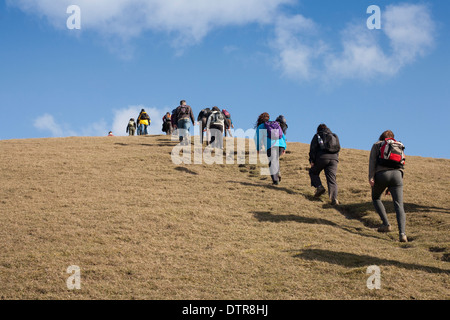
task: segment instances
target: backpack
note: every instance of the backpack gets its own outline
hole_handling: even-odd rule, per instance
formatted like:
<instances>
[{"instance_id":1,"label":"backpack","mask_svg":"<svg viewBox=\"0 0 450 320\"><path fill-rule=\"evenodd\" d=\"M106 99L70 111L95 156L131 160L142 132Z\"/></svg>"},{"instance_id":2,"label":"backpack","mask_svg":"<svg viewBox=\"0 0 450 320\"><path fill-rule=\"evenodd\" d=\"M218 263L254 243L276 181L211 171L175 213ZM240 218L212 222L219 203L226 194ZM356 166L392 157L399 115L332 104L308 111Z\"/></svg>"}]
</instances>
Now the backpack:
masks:
<instances>
[{"instance_id":1,"label":"backpack","mask_svg":"<svg viewBox=\"0 0 450 320\"><path fill-rule=\"evenodd\" d=\"M341 148L338 136L336 134L329 132L330 133L322 132L320 133L322 134L317 134L320 148L324 151L328 153L334 154L339 152Z\"/></svg>"},{"instance_id":2,"label":"backpack","mask_svg":"<svg viewBox=\"0 0 450 320\"><path fill-rule=\"evenodd\" d=\"M265 123L264 124L267 131L268 138L272 140L278 140L282 138L283 134L283 133L282 129L280 125L277 121L269 121Z\"/></svg>"},{"instance_id":3,"label":"backpack","mask_svg":"<svg viewBox=\"0 0 450 320\"><path fill-rule=\"evenodd\" d=\"M135 126L135 122L131 120L130 120L128 124L128 127L134 127Z\"/></svg>"},{"instance_id":4,"label":"backpack","mask_svg":"<svg viewBox=\"0 0 450 320\"><path fill-rule=\"evenodd\" d=\"M178 107L177 114L177 118L180 119L185 115L189 115L189 106L185 105Z\"/></svg>"},{"instance_id":5,"label":"backpack","mask_svg":"<svg viewBox=\"0 0 450 320\"><path fill-rule=\"evenodd\" d=\"M403 168L405 163L405 156L404 152L405 146L400 142L392 138L388 138L384 140L380 147L380 155L377 161L379 165L391 168L398 169Z\"/></svg>"},{"instance_id":6,"label":"backpack","mask_svg":"<svg viewBox=\"0 0 450 320\"><path fill-rule=\"evenodd\" d=\"M150 119L149 115L145 112L144 111L141 115L140 119L143 120L150 120Z\"/></svg>"},{"instance_id":7,"label":"backpack","mask_svg":"<svg viewBox=\"0 0 450 320\"><path fill-rule=\"evenodd\" d=\"M213 114L213 118L212 123L214 124L218 124L222 125L225 119L223 114L219 111L215 111L211 114Z\"/></svg>"},{"instance_id":8,"label":"backpack","mask_svg":"<svg viewBox=\"0 0 450 320\"><path fill-rule=\"evenodd\" d=\"M276 120L280 125L284 134L286 134L286 132L288 128L288 127L285 117L282 115L280 115Z\"/></svg>"},{"instance_id":9,"label":"backpack","mask_svg":"<svg viewBox=\"0 0 450 320\"><path fill-rule=\"evenodd\" d=\"M222 112L226 119L227 117L227 119L231 118L231 116L229 112L227 110L223 109Z\"/></svg>"}]
</instances>

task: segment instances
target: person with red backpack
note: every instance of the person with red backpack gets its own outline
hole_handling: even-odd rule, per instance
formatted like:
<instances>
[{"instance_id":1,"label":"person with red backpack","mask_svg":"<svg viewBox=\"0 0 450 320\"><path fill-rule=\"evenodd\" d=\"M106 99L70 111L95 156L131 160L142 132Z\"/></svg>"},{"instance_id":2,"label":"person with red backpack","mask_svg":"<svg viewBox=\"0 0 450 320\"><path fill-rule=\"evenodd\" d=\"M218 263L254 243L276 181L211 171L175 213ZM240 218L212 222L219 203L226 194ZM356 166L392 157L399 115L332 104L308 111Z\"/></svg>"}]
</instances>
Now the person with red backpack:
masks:
<instances>
[{"instance_id":1,"label":"person with red backpack","mask_svg":"<svg viewBox=\"0 0 450 320\"><path fill-rule=\"evenodd\" d=\"M225 127L225 137L227 137L227 133L230 137L234 137L233 136L231 132L231 129L234 129L234 125L232 120L231 117L230 113L225 109L223 109L222 112L225 117L225 123L224 121Z\"/></svg>"},{"instance_id":2,"label":"person with red backpack","mask_svg":"<svg viewBox=\"0 0 450 320\"><path fill-rule=\"evenodd\" d=\"M389 223L385 208L381 200L381 196L386 189L392 196L398 224L399 234L399 241L404 243L408 241L405 231L406 219L403 202L403 180L405 160L404 150L405 148L402 143L394 139L394 134L390 129L381 134L380 138L373 146L371 150L369 164L369 183L372 188L372 201L375 209L381 219L383 224L378 229L379 232L390 232L392 228Z\"/></svg>"},{"instance_id":3,"label":"person with red backpack","mask_svg":"<svg viewBox=\"0 0 450 320\"><path fill-rule=\"evenodd\" d=\"M279 123L275 121L270 121L270 115L267 113L263 113L259 116L255 126L256 130L255 140L256 144L256 151L259 153L263 146L267 152L267 156L269 160L269 166L270 174L272 179L273 185L279 185L281 181L279 158L284 155L287 147L285 136Z\"/></svg>"},{"instance_id":4,"label":"person with red backpack","mask_svg":"<svg viewBox=\"0 0 450 320\"><path fill-rule=\"evenodd\" d=\"M312 140L310 146L309 160L311 167L309 171L311 182L311 186L315 187L316 191L314 195L317 198L326 192L326 190L323 186L320 177L320 173L324 170L327 183L329 196L332 205L339 205L339 202L337 198L338 192L338 185L336 179L337 170L339 159L340 144L338 136L332 132L325 124L320 124L317 129L317 131Z\"/></svg>"}]
</instances>

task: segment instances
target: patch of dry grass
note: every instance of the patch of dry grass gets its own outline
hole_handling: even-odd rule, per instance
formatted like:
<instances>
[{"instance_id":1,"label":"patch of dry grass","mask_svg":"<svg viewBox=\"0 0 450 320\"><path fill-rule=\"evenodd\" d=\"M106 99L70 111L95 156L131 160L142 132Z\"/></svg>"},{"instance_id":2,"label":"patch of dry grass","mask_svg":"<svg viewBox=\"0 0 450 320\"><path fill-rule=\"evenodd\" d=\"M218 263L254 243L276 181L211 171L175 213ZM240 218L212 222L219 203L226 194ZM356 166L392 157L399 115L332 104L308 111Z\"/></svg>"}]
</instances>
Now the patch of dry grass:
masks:
<instances>
[{"instance_id":1,"label":"patch of dry grass","mask_svg":"<svg viewBox=\"0 0 450 320\"><path fill-rule=\"evenodd\" d=\"M290 143L281 163L283 180L279 187L271 187L270 178L259 175L260 165L173 165L170 154L174 143L164 136L139 137L69 138L0 141L0 298L5 299L449 299L450 211L449 190L450 160L408 157L405 179L405 206L407 214L407 233L412 242L399 244L396 232L381 234L375 231L380 222L372 206L367 178L368 151L342 150L338 174L341 206L332 208L325 196L318 200L313 199L308 174L308 144ZM371 291L366 286L366 268L378 264L382 273L382 290ZM81 290L69 291L66 286L66 268L71 265L81 266ZM395 212L387 197L389 219L396 230Z\"/></svg>"}]
</instances>

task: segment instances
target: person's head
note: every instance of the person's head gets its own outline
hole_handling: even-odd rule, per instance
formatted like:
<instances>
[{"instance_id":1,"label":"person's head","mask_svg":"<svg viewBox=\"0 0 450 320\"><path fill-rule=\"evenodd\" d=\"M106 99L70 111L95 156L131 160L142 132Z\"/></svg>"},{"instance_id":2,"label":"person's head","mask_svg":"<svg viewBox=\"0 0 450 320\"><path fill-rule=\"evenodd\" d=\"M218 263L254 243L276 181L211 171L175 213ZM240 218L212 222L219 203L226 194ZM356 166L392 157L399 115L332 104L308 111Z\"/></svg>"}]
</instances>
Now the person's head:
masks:
<instances>
[{"instance_id":1,"label":"person's head","mask_svg":"<svg viewBox=\"0 0 450 320\"><path fill-rule=\"evenodd\" d=\"M220 112L220 109L216 106L215 105L212 109L212 111L216 111Z\"/></svg>"},{"instance_id":2,"label":"person's head","mask_svg":"<svg viewBox=\"0 0 450 320\"><path fill-rule=\"evenodd\" d=\"M262 124L270 120L270 115L266 112L261 114L260 114L257 120L257 122L255 126L255 128L256 128Z\"/></svg>"},{"instance_id":3,"label":"person's head","mask_svg":"<svg viewBox=\"0 0 450 320\"><path fill-rule=\"evenodd\" d=\"M284 116L283 115L279 115L276 120L278 122L281 124L282 123L286 124L286 120Z\"/></svg>"},{"instance_id":4,"label":"person's head","mask_svg":"<svg viewBox=\"0 0 450 320\"><path fill-rule=\"evenodd\" d=\"M130 118L130 121L135 121L134 118Z\"/></svg>"},{"instance_id":5,"label":"person's head","mask_svg":"<svg viewBox=\"0 0 450 320\"><path fill-rule=\"evenodd\" d=\"M328 129L330 129L324 124L320 124L317 129L317 133L325 131Z\"/></svg>"},{"instance_id":6,"label":"person's head","mask_svg":"<svg viewBox=\"0 0 450 320\"><path fill-rule=\"evenodd\" d=\"M185 100L181 100L180 102L180 106L182 106L186 105L186 101Z\"/></svg>"},{"instance_id":7,"label":"person's head","mask_svg":"<svg viewBox=\"0 0 450 320\"><path fill-rule=\"evenodd\" d=\"M143 109L142 108L141 113L144 113L145 111L145 109Z\"/></svg>"},{"instance_id":8,"label":"person's head","mask_svg":"<svg viewBox=\"0 0 450 320\"><path fill-rule=\"evenodd\" d=\"M383 132L379 138L380 141L384 141L386 139L390 138L394 139L394 134L391 130L387 130Z\"/></svg>"},{"instance_id":9,"label":"person's head","mask_svg":"<svg viewBox=\"0 0 450 320\"><path fill-rule=\"evenodd\" d=\"M169 116L171 115L170 112L167 112L166 115Z\"/></svg>"}]
</instances>

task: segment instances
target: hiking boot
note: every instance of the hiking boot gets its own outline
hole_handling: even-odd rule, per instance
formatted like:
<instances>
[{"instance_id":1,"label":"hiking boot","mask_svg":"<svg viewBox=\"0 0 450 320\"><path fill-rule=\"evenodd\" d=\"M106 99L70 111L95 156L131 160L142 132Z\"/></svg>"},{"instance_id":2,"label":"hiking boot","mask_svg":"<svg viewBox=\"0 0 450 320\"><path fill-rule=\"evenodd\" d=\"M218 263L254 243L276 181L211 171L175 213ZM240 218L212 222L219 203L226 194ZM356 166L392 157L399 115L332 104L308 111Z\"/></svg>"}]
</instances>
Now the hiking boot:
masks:
<instances>
[{"instance_id":1,"label":"hiking boot","mask_svg":"<svg viewBox=\"0 0 450 320\"><path fill-rule=\"evenodd\" d=\"M273 181L273 185L278 185L281 183L279 181L275 181L274 183Z\"/></svg>"},{"instance_id":2,"label":"hiking boot","mask_svg":"<svg viewBox=\"0 0 450 320\"><path fill-rule=\"evenodd\" d=\"M383 225L378 228L378 232L386 233L391 231L392 229L390 225Z\"/></svg>"},{"instance_id":3,"label":"hiking boot","mask_svg":"<svg viewBox=\"0 0 450 320\"><path fill-rule=\"evenodd\" d=\"M340 205L340 204L339 200L335 199L333 199L331 203L332 206L336 206Z\"/></svg>"},{"instance_id":4,"label":"hiking boot","mask_svg":"<svg viewBox=\"0 0 450 320\"><path fill-rule=\"evenodd\" d=\"M323 186L319 186L316 190L314 197L317 198L324 194L326 190L325 189Z\"/></svg>"},{"instance_id":5,"label":"hiking boot","mask_svg":"<svg viewBox=\"0 0 450 320\"><path fill-rule=\"evenodd\" d=\"M402 242L408 242L408 241L407 237L405 233L401 233L399 237L399 241Z\"/></svg>"},{"instance_id":6,"label":"hiking boot","mask_svg":"<svg viewBox=\"0 0 450 320\"><path fill-rule=\"evenodd\" d=\"M278 176L279 182L281 182L282 177L281 177L280 173Z\"/></svg>"}]
</instances>

